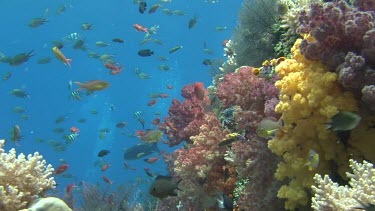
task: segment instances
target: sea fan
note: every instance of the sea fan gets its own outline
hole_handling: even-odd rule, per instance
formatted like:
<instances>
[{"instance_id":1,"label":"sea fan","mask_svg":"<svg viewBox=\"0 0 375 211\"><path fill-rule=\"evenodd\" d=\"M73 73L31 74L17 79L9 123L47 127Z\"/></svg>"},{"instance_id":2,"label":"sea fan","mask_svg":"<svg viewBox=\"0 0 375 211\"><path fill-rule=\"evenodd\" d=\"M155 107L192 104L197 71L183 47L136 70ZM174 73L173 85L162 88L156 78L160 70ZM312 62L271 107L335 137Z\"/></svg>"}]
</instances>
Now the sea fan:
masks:
<instances>
[{"instance_id":1,"label":"sea fan","mask_svg":"<svg viewBox=\"0 0 375 211\"><path fill-rule=\"evenodd\" d=\"M277 12L277 0L245 0L244 4L239 13L239 23L233 34L233 40L235 44L234 50L237 55L236 59L238 66L261 66L262 62L273 57L274 49L274 45L277 41L278 37L275 33L274 25L278 22L279 16Z\"/></svg>"}]
</instances>

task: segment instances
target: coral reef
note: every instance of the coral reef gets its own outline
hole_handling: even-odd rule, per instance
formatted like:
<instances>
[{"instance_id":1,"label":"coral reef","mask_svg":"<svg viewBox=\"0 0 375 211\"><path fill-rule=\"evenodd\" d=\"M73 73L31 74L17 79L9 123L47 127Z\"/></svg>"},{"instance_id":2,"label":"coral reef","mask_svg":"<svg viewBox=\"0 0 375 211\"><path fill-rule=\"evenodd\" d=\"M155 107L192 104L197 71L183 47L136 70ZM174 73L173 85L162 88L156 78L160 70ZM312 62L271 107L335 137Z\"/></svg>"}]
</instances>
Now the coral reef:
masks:
<instances>
[{"instance_id":1,"label":"coral reef","mask_svg":"<svg viewBox=\"0 0 375 211\"><path fill-rule=\"evenodd\" d=\"M254 138L245 142L237 142L233 143L231 149L227 151L226 160L233 163L236 167L238 180L247 180L247 184L243 184L242 187L236 187L241 189L234 196L237 200L237 206L242 210L282 210L283 206L282 201L277 199L276 191L280 188L281 183L274 180L273 174L280 159L268 149L267 144L265 141L255 137Z\"/></svg>"},{"instance_id":2,"label":"coral reef","mask_svg":"<svg viewBox=\"0 0 375 211\"><path fill-rule=\"evenodd\" d=\"M222 81L217 85L216 95L222 103L224 109L229 107L233 105L238 105L244 110L258 109L258 107L263 107L266 101L275 98L277 99L278 91L273 84L274 80L268 80L264 78L260 78L255 76L252 71L253 68L248 66L243 66L238 68L235 73L230 73L225 75Z\"/></svg>"},{"instance_id":3,"label":"coral reef","mask_svg":"<svg viewBox=\"0 0 375 211\"><path fill-rule=\"evenodd\" d=\"M79 211L96 210L110 211L129 210L139 211L146 210L155 210L156 199L151 199L144 197L141 198L141 192L139 188L137 183L128 184L124 184L117 187L116 192L110 192L108 186L105 188L101 188L96 185L92 185L88 183L84 182L82 183L83 187L79 195L81 203L81 207L74 209Z\"/></svg>"},{"instance_id":4,"label":"coral reef","mask_svg":"<svg viewBox=\"0 0 375 211\"><path fill-rule=\"evenodd\" d=\"M298 40L292 49L293 54L292 59L288 59L282 62L276 67L276 72L282 78L274 84L280 91L280 101L275 109L277 113L281 113L287 131L277 133L275 138L269 141L268 145L272 152L282 157L283 161L279 163L275 176L278 180L290 179L289 184L281 187L278 193L278 197L287 199L285 206L286 209L294 209L297 207L307 205L309 199L308 194L310 187L313 183L313 175L317 172L326 174L333 173L338 177L344 180L346 179L345 174L348 168L348 157L364 157L371 160L374 156L365 146L372 143L370 136L375 135L374 130L364 130L370 127L374 118L373 116L366 117L360 126L353 130L349 138L344 142L334 133L325 129L324 124L335 114L339 111L358 111L358 103L350 92L344 92L339 86L337 73L328 72L328 68L320 63L307 60L300 54L299 47L301 40ZM318 168L310 171L306 165L308 152L311 148L320 155L320 162Z\"/></svg>"},{"instance_id":5,"label":"coral reef","mask_svg":"<svg viewBox=\"0 0 375 211\"><path fill-rule=\"evenodd\" d=\"M226 148L219 147L218 145L225 137L230 132L226 130L222 130L221 125L217 118L212 113L206 113L203 118L204 122L199 129L199 134L190 137L192 143L188 144L187 148L178 149L171 153L164 156L171 176L183 179L179 186L184 192L179 192L178 199L181 200L183 207L195 207L200 210L207 207L200 197L202 195L214 195L218 192L222 192L228 195L232 193L233 191L236 180L236 173L232 164L228 163L224 160L224 156ZM177 205L177 200L173 198L162 203L159 208L161 207L168 208L173 208ZM209 206L216 206L216 204L206 205Z\"/></svg>"},{"instance_id":6,"label":"coral reef","mask_svg":"<svg viewBox=\"0 0 375 211\"><path fill-rule=\"evenodd\" d=\"M315 194L312 200L312 208L315 210L331 210L350 211L358 208L362 210L366 208L364 206L373 206L375 203L375 170L372 164L364 160L362 164L350 159L349 161L351 169L353 170L353 173L347 173L348 178L350 178L349 183L351 187L345 186L340 186L336 183L332 181L330 177L326 174L322 179L322 175L316 174L314 178L316 185L317 186L313 185L312 188Z\"/></svg>"},{"instance_id":7,"label":"coral reef","mask_svg":"<svg viewBox=\"0 0 375 211\"><path fill-rule=\"evenodd\" d=\"M216 162L222 166L223 164L221 160L223 160L225 150L219 147L218 145L225 137L228 132L222 131L221 126L219 122L216 117L211 114L205 114L204 118L204 122L199 130L199 134L195 136L191 136L190 138L193 142L187 150L183 149L179 149L174 152L177 156L174 162L174 166L173 170L176 176L184 178L188 176L191 180L195 178L201 178L205 179L210 172ZM216 184L216 186L210 187L206 189L210 191L215 188L220 189L221 185ZM217 183L219 182L219 178L215 178L217 179Z\"/></svg>"},{"instance_id":8,"label":"coral reef","mask_svg":"<svg viewBox=\"0 0 375 211\"><path fill-rule=\"evenodd\" d=\"M46 191L55 187L55 182L52 176L54 170L50 164L46 166L46 161L41 158L43 157L36 152L32 155L28 155L27 157L22 153L17 156L14 147L7 154L2 148L5 142L4 140L0 140L0 199L1 197L0 206L0 210L9 211L18 210L26 207L32 201L40 196Z\"/></svg>"},{"instance_id":9,"label":"coral reef","mask_svg":"<svg viewBox=\"0 0 375 211\"><path fill-rule=\"evenodd\" d=\"M373 92L368 92L368 86L375 84L375 38L375 11L371 8L375 7L373 2L364 0L354 1L352 5L341 0L336 2L328 2L323 4L315 3L307 10L301 11L299 17L300 26L298 32L304 34L310 34L312 37L306 37L302 42L300 46L301 53L308 59L314 61L319 61L328 66L331 71L335 70L339 77L339 82L348 90L354 93L360 100L362 92L367 95L362 99L367 100L375 97L369 96ZM375 106L365 101L365 104L374 114L375 110Z\"/></svg>"},{"instance_id":10,"label":"coral reef","mask_svg":"<svg viewBox=\"0 0 375 211\"><path fill-rule=\"evenodd\" d=\"M231 73L235 71L238 67L236 60L237 55L234 51L234 42L231 40L224 40L222 44L224 52L224 56L226 57L226 60L219 63L218 64L219 60L214 60L212 65L210 66L211 68L210 73L213 78L212 82L212 86L210 86L207 88L210 94L214 94L216 91L216 87L218 83L222 80L224 74Z\"/></svg>"},{"instance_id":11,"label":"coral reef","mask_svg":"<svg viewBox=\"0 0 375 211\"><path fill-rule=\"evenodd\" d=\"M299 15L300 26L298 29L298 33L303 34L311 33L315 40L311 41L304 39L300 46L301 52L307 59L315 61L320 61L327 66L335 68L344 61L344 57L348 52L361 53L362 50L367 48L364 44L364 35L375 26L375 15L373 11L363 12L341 0L337 2L330 2L322 4L315 3L311 5L309 11L304 10Z\"/></svg>"},{"instance_id":12,"label":"coral reef","mask_svg":"<svg viewBox=\"0 0 375 211\"><path fill-rule=\"evenodd\" d=\"M37 200L37 202L27 209L19 210L22 211L41 211L39 210L48 211L71 211L73 210L69 208L65 202L58 198L52 197L46 197L48 198L44 198Z\"/></svg>"},{"instance_id":13,"label":"coral reef","mask_svg":"<svg viewBox=\"0 0 375 211\"><path fill-rule=\"evenodd\" d=\"M184 141L190 142L190 137L199 133L199 128L203 121L203 111L202 102L196 98L194 88L194 84L190 84L184 86L181 91L181 95L184 97L184 101L182 103L176 99L172 99L172 105L169 107L168 112L169 116L165 117L163 123L158 126L164 133L167 137L169 146L174 146Z\"/></svg>"},{"instance_id":14,"label":"coral reef","mask_svg":"<svg viewBox=\"0 0 375 211\"><path fill-rule=\"evenodd\" d=\"M278 118L280 116L274 112L273 113L274 107L278 101L277 97L278 95L278 91L274 85L275 78L268 79L257 77L253 74L253 68L248 66L244 66L237 69L235 73L230 73L225 75L221 83L218 84L216 92L216 97L220 100L223 109L225 109L220 118L224 121L231 121L226 123L236 127L233 130L239 132L244 131L251 131L255 132L258 123L266 116ZM231 107L231 117L225 117L226 113L226 109Z\"/></svg>"}]
</instances>

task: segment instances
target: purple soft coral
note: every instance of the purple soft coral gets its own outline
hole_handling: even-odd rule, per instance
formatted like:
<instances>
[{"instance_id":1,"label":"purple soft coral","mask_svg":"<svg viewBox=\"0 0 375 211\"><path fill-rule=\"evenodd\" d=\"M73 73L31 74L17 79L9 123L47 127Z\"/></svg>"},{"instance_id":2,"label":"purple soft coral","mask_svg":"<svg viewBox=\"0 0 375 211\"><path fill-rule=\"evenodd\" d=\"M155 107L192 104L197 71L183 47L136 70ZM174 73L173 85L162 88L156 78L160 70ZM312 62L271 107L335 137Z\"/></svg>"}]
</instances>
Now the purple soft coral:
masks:
<instances>
[{"instance_id":1,"label":"purple soft coral","mask_svg":"<svg viewBox=\"0 0 375 211\"><path fill-rule=\"evenodd\" d=\"M334 69L335 68L344 61L346 53L350 51L360 54L361 50L365 48L363 38L366 32L375 27L375 15L373 11L361 11L354 7L349 5L344 1L339 1L336 3L312 4L309 13L306 11L302 11L299 18L300 26L297 31L305 34L309 33L316 39L313 42L303 41L300 46L301 53L309 60L320 61Z\"/></svg>"}]
</instances>

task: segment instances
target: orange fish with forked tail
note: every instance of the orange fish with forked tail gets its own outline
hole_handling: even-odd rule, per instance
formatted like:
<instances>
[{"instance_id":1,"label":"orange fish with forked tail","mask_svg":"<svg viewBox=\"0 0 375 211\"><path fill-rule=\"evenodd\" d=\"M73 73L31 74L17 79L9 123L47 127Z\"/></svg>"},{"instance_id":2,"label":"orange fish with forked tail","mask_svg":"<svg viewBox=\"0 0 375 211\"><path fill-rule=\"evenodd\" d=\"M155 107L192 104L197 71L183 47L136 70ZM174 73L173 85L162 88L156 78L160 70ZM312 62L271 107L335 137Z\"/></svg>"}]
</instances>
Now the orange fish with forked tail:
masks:
<instances>
[{"instance_id":1,"label":"orange fish with forked tail","mask_svg":"<svg viewBox=\"0 0 375 211\"><path fill-rule=\"evenodd\" d=\"M133 24L133 28L140 32L144 32L148 33L148 29L138 24Z\"/></svg>"},{"instance_id":2,"label":"orange fish with forked tail","mask_svg":"<svg viewBox=\"0 0 375 211\"><path fill-rule=\"evenodd\" d=\"M199 82L195 82L193 85L194 89L194 92L197 99L204 102L207 106L208 105L210 104L210 100L207 96L207 90L204 88L203 83Z\"/></svg>"},{"instance_id":3,"label":"orange fish with forked tail","mask_svg":"<svg viewBox=\"0 0 375 211\"><path fill-rule=\"evenodd\" d=\"M71 67L70 65L71 59L67 59L57 47L53 47L52 50L52 51L56 58L63 62L65 65L69 66L70 69Z\"/></svg>"}]
</instances>

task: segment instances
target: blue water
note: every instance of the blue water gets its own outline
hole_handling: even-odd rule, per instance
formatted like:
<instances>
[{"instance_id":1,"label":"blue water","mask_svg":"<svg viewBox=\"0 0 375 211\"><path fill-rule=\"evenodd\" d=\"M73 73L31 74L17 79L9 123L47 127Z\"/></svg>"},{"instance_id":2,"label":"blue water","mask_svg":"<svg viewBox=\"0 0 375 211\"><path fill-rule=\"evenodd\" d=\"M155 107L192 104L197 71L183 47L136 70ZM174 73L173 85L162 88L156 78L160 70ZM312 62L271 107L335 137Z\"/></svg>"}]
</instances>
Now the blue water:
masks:
<instances>
[{"instance_id":1,"label":"blue water","mask_svg":"<svg viewBox=\"0 0 375 211\"><path fill-rule=\"evenodd\" d=\"M147 164L142 159L135 161L127 161L130 167L136 167L138 170L124 169L123 149L138 144L139 140L120 133L133 134L135 130L142 129L140 124L133 116L134 112L141 111L147 128L155 128L149 123L156 117L153 112L161 112L161 120L166 115L172 98L181 99L180 90L185 84L200 81L207 86L211 83L212 79L202 61L207 58L212 59L223 59L222 41L229 38L233 29L236 25L237 13L242 0L221 1L215 4L206 3L202 0L174 0L170 3L162 3L163 7L153 14L139 14L137 5L131 0L93 1L84 0L78 1L50 1L46 0L32 1L13 0L0 3L1 32L0 52L8 56L33 50L35 54L30 60L20 66L10 66L5 63L0 63L0 76L10 71L12 75L9 80L0 81L0 138L8 139L4 149L16 148L17 152L28 154L38 150L48 162L56 168L60 164L59 159L63 159L70 165L66 173L72 174L72 178L55 177L58 191L62 193L68 183L84 181L103 184L101 176L104 175L114 181L112 186L136 181L137 176L147 181L151 179L142 171L144 167L150 168L152 172L167 174L162 159L153 164ZM68 35L76 32L85 40L88 51L74 50L69 42L61 50L67 58L72 58L71 70L55 58L49 64L37 64L38 59L45 56L54 57L51 50L53 40L59 40ZM96 79L108 81L111 85L106 89L87 96L83 95L81 101L71 100L69 96L72 90L67 89L69 80L83 82ZM48 143L49 139L63 144L62 134L52 132L53 128L61 127L65 129L65 135L73 125L80 129L79 137L64 151L56 152ZM114 59L124 68L119 75L110 75L101 61L87 57L89 51L114 55ZM144 34L133 29L135 22L149 28L157 24L161 27L153 37L163 41L165 45L158 45L151 42L141 46ZM10 140L8 132L16 123L20 126L23 138L18 147ZM168 93L169 98L159 99L153 107L147 106L148 94L154 92ZM29 20L46 15L48 22L36 28L28 27ZM14 88L21 88L30 94L30 98L17 98L8 93ZM182 16L168 16L162 13L164 8L184 10L188 15ZM153 75L151 79L140 80L135 75L133 70L138 67L143 72ZM20 115L11 111L16 105L26 109L27 120L21 120ZM152 57L138 57L137 51L144 48L152 49L155 53ZM107 171L101 172L100 167L93 164L98 160L111 165ZM194 28L188 30L188 20L197 15L198 21ZM102 141L98 136L101 128L108 128L110 131ZM101 159L96 156L101 149L111 150L110 154ZM83 31L80 25L85 22L93 24L92 31ZM184 48L172 54L168 54L168 49L181 44ZM110 43L109 47L99 48L93 44L98 41ZM164 72L157 69L160 64L167 64L172 70ZM214 52L211 56L203 53L204 43ZM56 9L63 5L67 7L65 12L59 15L55 14ZM115 124L124 121L129 124L122 129L116 128ZM159 142L159 148L168 152L174 150ZM123 44L115 43L110 40L117 37L125 40ZM62 123L56 124L55 119L60 116L67 117ZM227 26L226 30L219 32L215 31L215 26ZM170 59L165 62L157 61L157 56L164 56ZM159 1L147 1L149 7ZM168 90L165 85L173 85L174 89ZM89 113L93 108L97 111L96 115ZM77 123L82 118L86 119L86 123ZM43 139L41 143L34 140ZM78 87L73 84L73 90ZM112 104L115 109L110 110Z\"/></svg>"}]
</instances>

